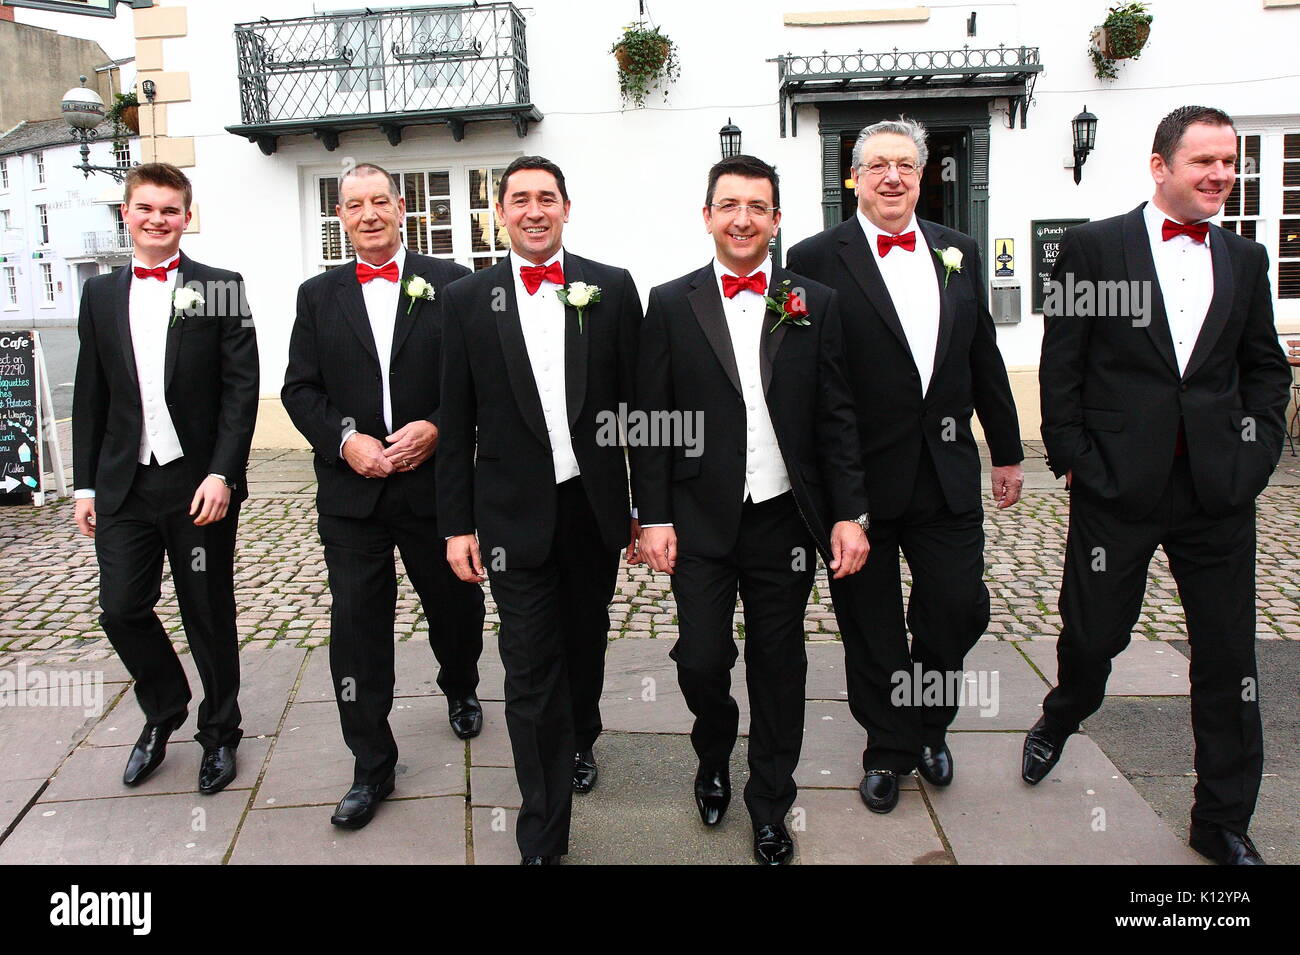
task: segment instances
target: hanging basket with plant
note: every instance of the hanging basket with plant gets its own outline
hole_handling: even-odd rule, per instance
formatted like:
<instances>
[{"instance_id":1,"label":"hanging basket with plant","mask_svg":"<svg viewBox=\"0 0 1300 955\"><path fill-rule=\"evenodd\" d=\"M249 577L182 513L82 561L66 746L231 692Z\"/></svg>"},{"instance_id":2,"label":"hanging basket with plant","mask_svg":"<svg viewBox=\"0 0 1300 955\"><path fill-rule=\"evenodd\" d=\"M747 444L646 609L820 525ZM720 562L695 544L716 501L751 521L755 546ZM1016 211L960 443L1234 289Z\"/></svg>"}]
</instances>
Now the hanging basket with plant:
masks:
<instances>
[{"instance_id":1,"label":"hanging basket with plant","mask_svg":"<svg viewBox=\"0 0 1300 955\"><path fill-rule=\"evenodd\" d=\"M105 118L113 123L115 139L125 137L128 130L132 133L139 134L138 99L134 90L126 93L115 94L114 102L105 113Z\"/></svg>"},{"instance_id":2,"label":"hanging basket with plant","mask_svg":"<svg viewBox=\"0 0 1300 955\"><path fill-rule=\"evenodd\" d=\"M1124 59L1138 59L1149 37L1153 17L1145 2L1131 2L1111 7L1104 22L1093 30L1089 53L1093 61L1096 76L1100 79L1115 79L1118 75L1117 62Z\"/></svg>"},{"instance_id":3,"label":"hanging basket with plant","mask_svg":"<svg viewBox=\"0 0 1300 955\"><path fill-rule=\"evenodd\" d=\"M610 49L617 61L620 91L624 102L640 108L645 106L645 99L651 91L677 79L680 73L676 47L673 41L661 32L659 27L648 27L644 21L637 21L624 27L622 35Z\"/></svg>"}]
</instances>

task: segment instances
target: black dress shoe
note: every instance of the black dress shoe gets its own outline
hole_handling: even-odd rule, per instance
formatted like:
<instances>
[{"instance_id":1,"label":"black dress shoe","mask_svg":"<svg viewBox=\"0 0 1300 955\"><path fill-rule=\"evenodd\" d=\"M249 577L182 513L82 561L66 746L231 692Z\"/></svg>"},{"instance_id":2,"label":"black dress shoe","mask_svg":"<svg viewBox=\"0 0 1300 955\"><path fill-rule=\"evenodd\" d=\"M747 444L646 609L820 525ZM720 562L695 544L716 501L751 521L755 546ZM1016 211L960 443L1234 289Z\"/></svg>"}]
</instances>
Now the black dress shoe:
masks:
<instances>
[{"instance_id":1,"label":"black dress shoe","mask_svg":"<svg viewBox=\"0 0 1300 955\"><path fill-rule=\"evenodd\" d=\"M755 828L754 843L754 854L757 862L766 865L783 865L793 856L793 840L782 823L759 826Z\"/></svg>"},{"instance_id":2,"label":"black dress shoe","mask_svg":"<svg viewBox=\"0 0 1300 955\"><path fill-rule=\"evenodd\" d=\"M871 811L883 814L892 811L898 803L900 791L897 774L888 770L870 770L865 775L859 786L860 797Z\"/></svg>"},{"instance_id":3,"label":"black dress shoe","mask_svg":"<svg viewBox=\"0 0 1300 955\"><path fill-rule=\"evenodd\" d=\"M953 760L949 749L946 743L937 749L927 746L922 748L917 769L921 776L930 783L937 786L948 786L953 780Z\"/></svg>"},{"instance_id":4,"label":"black dress shoe","mask_svg":"<svg viewBox=\"0 0 1300 955\"><path fill-rule=\"evenodd\" d=\"M204 749L198 780L199 792L206 795L214 794L224 789L236 777L236 750L234 746L223 745Z\"/></svg>"},{"instance_id":5,"label":"black dress shoe","mask_svg":"<svg viewBox=\"0 0 1300 955\"><path fill-rule=\"evenodd\" d=\"M172 733L184 723L186 713L172 720L157 724L146 724L130 753L123 777L123 783L128 786L135 786L143 782L164 760L167 743Z\"/></svg>"},{"instance_id":6,"label":"black dress shoe","mask_svg":"<svg viewBox=\"0 0 1300 955\"><path fill-rule=\"evenodd\" d=\"M478 736L482 729L483 713L481 705L475 694L471 693L466 696L458 698L449 698L448 703L449 722L456 736L461 739L468 739Z\"/></svg>"},{"instance_id":7,"label":"black dress shoe","mask_svg":"<svg viewBox=\"0 0 1300 955\"><path fill-rule=\"evenodd\" d=\"M593 788L597 780L598 770L592 749L575 753L573 775L573 788L576 793L583 794L589 793Z\"/></svg>"},{"instance_id":8,"label":"black dress shoe","mask_svg":"<svg viewBox=\"0 0 1300 955\"><path fill-rule=\"evenodd\" d=\"M350 829L360 829L367 825L373 818L377 804L394 792L394 777L390 776L386 782L378 786L361 784L354 785L341 800L330 820L334 825Z\"/></svg>"},{"instance_id":9,"label":"black dress shoe","mask_svg":"<svg viewBox=\"0 0 1300 955\"><path fill-rule=\"evenodd\" d=\"M520 865L556 865L560 864L560 857L555 855L536 855L532 856L522 856Z\"/></svg>"},{"instance_id":10,"label":"black dress shoe","mask_svg":"<svg viewBox=\"0 0 1300 955\"><path fill-rule=\"evenodd\" d=\"M1221 865L1266 865L1248 836L1229 830L1217 825L1192 820L1189 836L1189 846L1205 857Z\"/></svg>"},{"instance_id":11,"label":"black dress shoe","mask_svg":"<svg viewBox=\"0 0 1300 955\"><path fill-rule=\"evenodd\" d=\"M728 770L709 771L700 766L694 784L695 801L701 818L705 826L715 826L720 823L729 804L731 792Z\"/></svg>"},{"instance_id":12,"label":"black dress shoe","mask_svg":"<svg viewBox=\"0 0 1300 955\"><path fill-rule=\"evenodd\" d=\"M1048 722L1044 715L1035 724L1027 734L1024 743L1022 761L1022 778L1027 783L1035 785L1043 779L1057 763L1069 734L1060 732Z\"/></svg>"}]
</instances>

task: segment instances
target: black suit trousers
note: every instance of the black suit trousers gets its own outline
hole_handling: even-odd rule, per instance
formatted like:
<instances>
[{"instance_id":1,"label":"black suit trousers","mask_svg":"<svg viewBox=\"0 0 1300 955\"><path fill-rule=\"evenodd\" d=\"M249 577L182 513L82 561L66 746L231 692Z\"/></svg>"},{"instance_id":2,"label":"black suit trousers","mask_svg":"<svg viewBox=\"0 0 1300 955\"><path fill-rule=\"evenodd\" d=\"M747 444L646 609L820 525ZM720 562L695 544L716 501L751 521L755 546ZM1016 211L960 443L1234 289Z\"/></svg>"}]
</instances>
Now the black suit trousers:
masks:
<instances>
[{"instance_id":1,"label":"black suit trousers","mask_svg":"<svg viewBox=\"0 0 1300 955\"><path fill-rule=\"evenodd\" d=\"M574 753L591 748L602 729L599 708L609 627L608 607L617 581L619 553L605 545L580 477L557 486L556 531L550 550L540 567L511 568L508 553L482 555L500 616L499 649L505 672L505 713L522 801L515 831L521 855L560 855L568 852Z\"/></svg>"},{"instance_id":2,"label":"black suit trousers","mask_svg":"<svg viewBox=\"0 0 1300 955\"><path fill-rule=\"evenodd\" d=\"M922 746L942 747L947 729L957 715L958 703L947 691L937 704L924 700L915 685L916 664L921 666L922 688L940 673L944 688L961 684L951 675L963 669L965 656L986 630L990 616L989 595L984 580L982 507L960 513L950 511L930 453L923 442L910 501L899 517L873 520L869 530L870 555L859 574L829 582L844 645L850 710L869 735L863 758L863 771L888 770L905 775L916 767ZM900 574L900 550L913 577L905 618Z\"/></svg>"},{"instance_id":3,"label":"black suit trousers","mask_svg":"<svg viewBox=\"0 0 1300 955\"><path fill-rule=\"evenodd\" d=\"M1253 503L1222 517L1207 517L1196 498L1187 457L1178 457L1157 509L1139 521L1120 517L1081 491L1072 493L1066 556L1060 603L1063 626L1058 642L1058 685L1044 698L1043 713L1060 731L1072 731L1101 706L1112 659L1125 649L1140 614L1150 561L1157 546L1163 546L1185 610L1190 651L1191 713L1197 778L1191 817L1245 833L1255 806L1264 761L1255 660L1255 517Z\"/></svg>"},{"instance_id":4,"label":"black suit trousers","mask_svg":"<svg viewBox=\"0 0 1300 955\"><path fill-rule=\"evenodd\" d=\"M679 685L695 719L691 739L701 764L708 771L726 768L738 734L739 708L730 691L730 672L739 653L731 633L738 592L743 604L745 627L744 649L750 716L748 760L750 775L743 794L754 826L781 823L798 793L794 777L802 746L806 669L804 621L816 566L816 546L790 492L757 504L747 500L743 505L738 537L730 554L719 559L680 553L672 580L678 611L679 637L670 655L676 661Z\"/></svg>"},{"instance_id":5,"label":"black suit trousers","mask_svg":"<svg viewBox=\"0 0 1300 955\"><path fill-rule=\"evenodd\" d=\"M394 700L394 630L397 589L394 548L399 551L409 579L419 596L429 628L429 641L440 668L436 683L449 698L474 693L478 683L477 662L481 654L485 599L480 585L458 580L445 559L445 543L434 518L419 516L412 511L401 486L387 478L374 512L366 519L320 514L318 525L327 566L332 600L330 662L344 740L355 757L354 784L381 785L397 766L398 748L387 720Z\"/></svg>"},{"instance_id":6,"label":"black suit trousers","mask_svg":"<svg viewBox=\"0 0 1300 955\"><path fill-rule=\"evenodd\" d=\"M184 718L191 695L184 671L154 609L160 597L163 557L167 555L184 629L205 693L197 715L197 739L205 748L238 744L242 736L238 695L240 677L233 578L235 539L240 506L232 504L222 521L199 527L188 512L195 490L182 458L165 465L139 465L124 503L113 514L98 514L95 541L100 568L100 624L134 679L137 699L148 724Z\"/></svg>"}]
</instances>

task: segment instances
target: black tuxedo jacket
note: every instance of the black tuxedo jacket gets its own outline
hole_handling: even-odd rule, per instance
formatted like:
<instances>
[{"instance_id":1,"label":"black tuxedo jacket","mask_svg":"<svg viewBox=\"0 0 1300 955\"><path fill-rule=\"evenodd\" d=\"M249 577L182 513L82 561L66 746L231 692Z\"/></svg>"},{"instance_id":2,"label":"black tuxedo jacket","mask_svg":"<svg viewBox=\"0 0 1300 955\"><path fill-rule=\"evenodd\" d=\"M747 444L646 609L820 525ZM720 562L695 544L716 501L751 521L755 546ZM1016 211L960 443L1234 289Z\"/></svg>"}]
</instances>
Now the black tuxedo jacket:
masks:
<instances>
[{"instance_id":1,"label":"black tuxedo jacket","mask_svg":"<svg viewBox=\"0 0 1300 955\"><path fill-rule=\"evenodd\" d=\"M941 307L934 368L926 395L902 326L857 216L795 245L788 254L788 267L836 289L843 320L846 363L856 402L866 484L873 517L887 519L899 516L910 501L922 443L929 448L949 509L958 514L981 506L980 456L970 426L971 413L979 414L994 465L1010 465L1023 460L1017 416L1009 381L985 298L978 247L972 238L933 222L918 220L921 232L914 253L893 250L891 254L924 254L933 261L939 285ZM963 254L963 269L951 274L944 288L944 269L933 250L956 246Z\"/></svg>"},{"instance_id":2,"label":"black tuxedo jacket","mask_svg":"<svg viewBox=\"0 0 1300 955\"><path fill-rule=\"evenodd\" d=\"M509 256L496 265L455 282L446 290L442 396L442 434L437 463L439 528L448 536L478 532L483 560L502 547L508 567L539 567L549 554L554 540L557 496L550 441L521 326ZM565 250L563 261L566 285L579 280L601 288L601 301L584 309L581 332L575 307L565 308L565 380L569 426L584 488L606 546L616 550L629 542L630 518L626 454L610 418L632 402L637 330L643 314L634 281L628 271L584 259Z\"/></svg>"},{"instance_id":3,"label":"black tuxedo jacket","mask_svg":"<svg viewBox=\"0 0 1300 955\"><path fill-rule=\"evenodd\" d=\"M181 253L174 288L200 284L205 304L174 319L171 311L158 318L166 324L164 395L182 450L186 471L195 488L211 473L220 474L233 483L232 504L247 498L245 475L258 404L259 367L255 334L240 274L203 265ZM130 325L129 296L132 273L129 266L89 279L84 286L79 317L80 348L75 381L73 421L75 487L96 490L96 511L105 514L115 513L127 497L137 469L143 417Z\"/></svg>"},{"instance_id":4,"label":"black tuxedo jacket","mask_svg":"<svg viewBox=\"0 0 1300 955\"><path fill-rule=\"evenodd\" d=\"M684 446L633 446L634 487L641 524L674 523L680 552L718 558L731 552L739 532L744 493L746 454L746 409L734 351L712 262L706 267L653 289L641 333L637 378L637 410L652 415L665 411L702 417L703 431L699 455L689 456ZM759 361L768 410L799 510L827 561L830 557L829 528L838 521L855 519L867 510L852 398L845 376L839 312L834 291L777 266L768 284L775 291L788 279L791 289L803 288L811 325L780 324L772 311L764 312Z\"/></svg>"},{"instance_id":5,"label":"black tuxedo jacket","mask_svg":"<svg viewBox=\"0 0 1300 955\"><path fill-rule=\"evenodd\" d=\"M1208 235L1214 279L1212 300L1185 372L1179 372L1141 204L1127 214L1074 227L1067 232L1051 278L1066 289L1090 282L1149 282L1152 303L1147 317L1119 316L1046 316L1039 375L1043 434L1051 467L1057 477L1073 470L1072 488L1107 503L1121 515L1140 518L1156 506L1168 482L1181 418L1196 495L1206 512L1217 517L1252 501L1266 485L1284 443L1283 416L1291 377L1273 321L1266 248L1211 224Z\"/></svg>"},{"instance_id":6,"label":"black tuxedo jacket","mask_svg":"<svg viewBox=\"0 0 1300 955\"><path fill-rule=\"evenodd\" d=\"M366 478L355 472L339 452L342 435L349 427L382 441L390 433L384 422L380 364L354 260L306 280L300 287L282 401L294 424L312 445L318 486L317 503L320 514L363 519L373 512L386 481L399 483L416 515L431 517L436 514L435 467L431 460L412 471L399 471L382 480ZM451 261L424 256L407 250L398 303L389 367L393 431L419 418L438 424L441 327L445 286L470 271ZM417 274L434 286L434 300L412 300L405 294L406 281ZM440 455L441 435L433 459Z\"/></svg>"}]
</instances>

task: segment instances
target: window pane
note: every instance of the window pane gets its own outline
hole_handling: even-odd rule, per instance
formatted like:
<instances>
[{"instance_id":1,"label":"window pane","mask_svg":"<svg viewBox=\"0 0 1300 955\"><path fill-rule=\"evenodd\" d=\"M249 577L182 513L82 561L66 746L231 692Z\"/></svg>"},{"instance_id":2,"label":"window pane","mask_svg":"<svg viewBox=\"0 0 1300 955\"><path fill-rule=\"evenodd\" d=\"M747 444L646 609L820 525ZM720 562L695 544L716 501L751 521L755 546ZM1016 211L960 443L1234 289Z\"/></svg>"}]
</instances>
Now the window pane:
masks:
<instances>
[{"instance_id":1,"label":"window pane","mask_svg":"<svg viewBox=\"0 0 1300 955\"><path fill-rule=\"evenodd\" d=\"M1244 137L1244 147L1239 162L1244 171L1251 175L1260 172L1260 159L1261 139L1260 135L1249 135Z\"/></svg>"},{"instance_id":2,"label":"window pane","mask_svg":"<svg viewBox=\"0 0 1300 955\"><path fill-rule=\"evenodd\" d=\"M1260 182L1258 178L1245 179L1243 201L1243 214L1249 216L1259 215L1260 203Z\"/></svg>"},{"instance_id":3,"label":"window pane","mask_svg":"<svg viewBox=\"0 0 1300 955\"><path fill-rule=\"evenodd\" d=\"M1300 190L1283 192L1283 213L1287 215L1300 215Z\"/></svg>"},{"instance_id":4,"label":"window pane","mask_svg":"<svg viewBox=\"0 0 1300 955\"><path fill-rule=\"evenodd\" d=\"M1300 259L1290 261L1279 261L1278 265L1279 285L1279 299L1293 299L1300 298Z\"/></svg>"},{"instance_id":5,"label":"window pane","mask_svg":"<svg viewBox=\"0 0 1300 955\"><path fill-rule=\"evenodd\" d=\"M1257 227L1258 223L1255 221L1241 221L1239 234L1252 240L1256 240L1257 236Z\"/></svg>"},{"instance_id":6,"label":"window pane","mask_svg":"<svg viewBox=\"0 0 1300 955\"><path fill-rule=\"evenodd\" d=\"M427 205L427 196L425 178L424 173L406 173L404 177L404 191L408 212L425 212Z\"/></svg>"},{"instance_id":7,"label":"window pane","mask_svg":"<svg viewBox=\"0 0 1300 955\"><path fill-rule=\"evenodd\" d=\"M471 229L472 251L476 253L492 251L491 222L490 213L482 212L471 213Z\"/></svg>"},{"instance_id":8,"label":"window pane","mask_svg":"<svg viewBox=\"0 0 1300 955\"><path fill-rule=\"evenodd\" d=\"M1300 162L1286 162L1283 167L1283 185L1287 187L1300 187Z\"/></svg>"},{"instance_id":9,"label":"window pane","mask_svg":"<svg viewBox=\"0 0 1300 955\"><path fill-rule=\"evenodd\" d=\"M406 217L406 247L421 254L428 254L427 215L420 214Z\"/></svg>"},{"instance_id":10,"label":"window pane","mask_svg":"<svg viewBox=\"0 0 1300 955\"><path fill-rule=\"evenodd\" d=\"M1287 133L1284 138L1284 159L1300 159L1300 133Z\"/></svg>"},{"instance_id":11,"label":"window pane","mask_svg":"<svg viewBox=\"0 0 1300 955\"><path fill-rule=\"evenodd\" d=\"M451 205L449 199L435 199L431 201L429 210L432 223L437 226L450 226L451 222Z\"/></svg>"},{"instance_id":12,"label":"window pane","mask_svg":"<svg viewBox=\"0 0 1300 955\"><path fill-rule=\"evenodd\" d=\"M341 224L336 221L321 223L321 255L323 259L330 261L340 261L345 258L343 253Z\"/></svg>"},{"instance_id":13,"label":"window pane","mask_svg":"<svg viewBox=\"0 0 1300 955\"><path fill-rule=\"evenodd\" d=\"M1231 191L1224 205L1223 211L1223 215L1234 217L1241 215L1241 197L1243 190L1245 180L1238 178L1235 182Z\"/></svg>"},{"instance_id":14,"label":"window pane","mask_svg":"<svg viewBox=\"0 0 1300 955\"><path fill-rule=\"evenodd\" d=\"M338 195L339 179L334 177L320 179L320 215L325 216L333 216L338 202Z\"/></svg>"},{"instance_id":15,"label":"window pane","mask_svg":"<svg viewBox=\"0 0 1300 955\"><path fill-rule=\"evenodd\" d=\"M1279 232L1279 258L1286 257L1295 257L1300 258L1300 219L1284 219L1280 221Z\"/></svg>"},{"instance_id":16,"label":"window pane","mask_svg":"<svg viewBox=\"0 0 1300 955\"><path fill-rule=\"evenodd\" d=\"M434 230L431 234L430 250L429 254L437 256L450 256L454 253L452 234L448 228L441 230Z\"/></svg>"}]
</instances>

